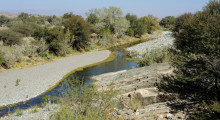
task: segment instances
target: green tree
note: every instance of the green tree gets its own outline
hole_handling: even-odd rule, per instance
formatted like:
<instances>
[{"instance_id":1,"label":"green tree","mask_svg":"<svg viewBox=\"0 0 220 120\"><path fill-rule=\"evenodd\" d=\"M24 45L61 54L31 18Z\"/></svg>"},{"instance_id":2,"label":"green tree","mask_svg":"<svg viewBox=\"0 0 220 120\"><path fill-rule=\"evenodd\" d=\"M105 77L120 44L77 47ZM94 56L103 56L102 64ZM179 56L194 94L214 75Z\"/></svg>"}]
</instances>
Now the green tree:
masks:
<instances>
[{"instance_id":1,"label":"green tree","mask_svg":"<svg viewBox=\"0 0 220 120\"><path fill-rule=\"evenodd\" d=\"M86 22L83 18L76 16L74 16L68 19L64 22L65 30L66 32L69 28L69 30L71 33L71 37L73 36L75 37L75 41L74 39L72 46L73 48L78 50L83 49L87 46L88 46L88 42L90 41L90 26L88 22Z\"/></svg>"},{"instance_id":2,"label":"green tree","mask_svg":"<svg viewBox=\"0 0 220 120\"><path fill-rule=\"evenodd\" d=\"M193 102L189 106L189 110L199 108L194 105L199 103L200 111L196 111L195 115L193 119L212 119L219 118L220 110L216 110L220 108L219 102L220 98L219 94L220 92L220 55L220 41L219 37L220 33L219 28L220 30L220 0L211 0L208 5L204 7L203 11L192 14L185 14L177 18L177 23L174 30L175 34L175 46L177 50L173 50L175 55L172 59L172 65L176 68L175 72L175 76L172 77L166 76L162 82L159 86L160 89L167 92L176 93L180 94L180 98ZM203 106L203 103L208 104Z\"/></svg>"},{"instance_id":3,"label":"green tree","mask_svg":"<svg viewBox=\"0 0 220 120\"><path fill-rule=\"evenodd\" d=\"M100 9L96 9L89 14L94 14L98 19L99 22L95 24L95 25L97 29L100 33L104 30L108 29L112 32L110 33L113 33L120 35L118 37L125 33L125 32L128 28L129 27L129 23L123 16L122 10L120 8L114 7L110 6L112 7Z\"/></svg>"},{"instance_id":4,"label":"green tree","mask_svg":"<svg viewBox=\"0 0 220 120\"><path fill-rule=\"evenodd\" d=\"M11 30L12 30L21 34L23 34L23 35L28 37L32 35L34 31L33 30L32 26L29 24L17 24L13 26L12 25Z\"/></svg>"},{"instance_id":5,"label":"green tree","mask_svg":"<svg viewBox=\"0 0 220 120\"><path fill-rule=\"evenodd\" d=\"M33 31L33 35L32 36L37 39L40 40L41 38L45 37L45 36L47 29L47 28L39 26L38 24L36 27L35 25L35 29Z\"/></svg>"},{"instance_id":6,"label":"green tree","mask_svg":"<svg viewBox=\"0 0 220 120\"><path fill-rule=\"evenodd\" d=\"M64 32L62 27L53 27L55 28L47 29L46 29L45 33L45 37L44 37L47 43L48 45L49 43L49 51L55 53L57 55L62 55L62 56L66 55L69 51L69 49L68 44L64 36Z\"/></svg>"},{"instance_id":7,"label":"green tree","mask_svg":"<svg viewBox=\"0 0 220 120\"><path fill-rule=\"evenodd\" d=\"M0 18L0 26L5 25L10 22L10 19L3 15L1 15Z\"/></svg>"},{"instance_id":8,"label":"green tree","mask_svg":"<svg viewBox=\"0 0 220 120\"><path fill-rule=\"evenodd\" d=\"M139 24L140 24L144 25L144 29L145 31L143 32L149 32L150 33L154 31L158 28L159 28L159 25L158 18L157 18L152 15L148 15L148 16L141 17L139 20Z\"/></svg>"},{"instance_id":9,"label":"green tree","mask_svg":"<svg viewBox=\"0 0 220 120\"><path fill-rule=\"evenodd\" d=\"M164 27L167 28L174 26L176 22L176 18L173 16L168 16L164 18L160 21L160 23L159 24Z\"/></svg>"},{"instance_id":10,"label":"green tree","mask_svg":"<svg viewBox=\"0 0 220 120\"><path fill-rule=\"evenodd\" d=\"M29 22L35 23L37 20L35 16L22 12L22 13L18 15L18 18L24 23L31 23Z\"/></svg>"},{"instance_id":11,"label":"green tree","mask_svg":"<svg viewBox=\"0 0 220 120\"><path fill-rule=\"evenodd\" d=\"M136 15L131 15L129 12L126 16L126 19L130 22L130 26L128 30L125 32L130 36L134 36L136 32L137 33L136 29L137 31L138 19Z\"/></svg>"},{"instance_id":12,"label":"green tree","mask_svg":"<svg viewBox=\"0 0 220 120\"><path fill-rule=\"evenodd\" d=\"M157 18L152 15L147 15L149 16L145 16L138 19L137 21L131 23L134 25L132 25L134 30L134 35L138 37L142 37L140 36L143 35L145 33L151 33L160 27L159 26L158 18Z\"/></svg>"},{"instance_id":13,"label":"green tree","mask_svg":"<svg viewBox=\"0 0 220 120\"><path fill-rule=\"evenodd\" d=\"M91 24L95 24L99 22L99 20L97 16L94 14L92 13L88 16L87 21Z\"/></svg>"},{"instance_id":14,"label":"green tree","mask_svg":"<svg viewBox=\"0 0 220 120\"><path fill-rule=\"evenodd\" d=\"M120 38L123 36L128 29L130 25L130 24L128 20L125 19L127 18L121 17L117 19L114 26L114 31L118 36Z\"/></svg>"},{"instance_id":15,"label":"green tree","mask_svg":"<svg viewBox=\"0 0 220 120\"><path fill-rule=\"evenodd\" d=\"M4 45L11 45L9 46L16 45L16 44L19 45L22 43L21 37L22 39L22 34L15 32L9 29L7 30L1 30L0 33L0 40L3 41Z\"/></svg>"}]
</instances>

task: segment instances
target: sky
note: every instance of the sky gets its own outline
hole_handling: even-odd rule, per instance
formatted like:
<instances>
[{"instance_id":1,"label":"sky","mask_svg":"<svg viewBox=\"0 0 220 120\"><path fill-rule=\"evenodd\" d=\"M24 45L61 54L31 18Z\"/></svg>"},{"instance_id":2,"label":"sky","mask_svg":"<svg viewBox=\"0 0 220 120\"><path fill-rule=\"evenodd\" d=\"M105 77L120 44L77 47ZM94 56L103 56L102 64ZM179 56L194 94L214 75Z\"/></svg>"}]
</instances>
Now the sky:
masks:
<instances>
[{"instance_id":1,"label":"sky","mask_svg":"<svg viewBox=\"0 0 220 120\"><path fill-rule=\"evenodd\" d=\"M34 14L49 15L56 15L60 16L68 12L72 12L75 14L85 17L87 12L91 9L100 8L105 8L111 6L113 6L121 8L124 14L131 13L136 15L139 17L146 16L149 14L151 14L157 17L162 18L166 16L176 16L176 17L184 13L189 12L194 13L194 12L202 10L203 7L207 4L209 0L0 0L0 11L14 13L18 13L22 12Z\"/></svg>"}]
</instances>

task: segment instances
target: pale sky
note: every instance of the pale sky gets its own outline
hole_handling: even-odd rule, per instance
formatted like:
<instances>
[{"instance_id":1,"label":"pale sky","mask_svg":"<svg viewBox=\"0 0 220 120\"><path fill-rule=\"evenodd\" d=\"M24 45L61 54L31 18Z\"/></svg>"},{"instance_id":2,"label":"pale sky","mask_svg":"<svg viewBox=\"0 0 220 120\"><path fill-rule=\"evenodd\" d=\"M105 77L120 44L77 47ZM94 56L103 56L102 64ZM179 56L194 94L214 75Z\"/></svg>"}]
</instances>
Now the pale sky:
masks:
<instances>
[{"instance_id":1,"label":"pale sky","mask_svg":"<svg viewBox=\"0 0 220 120\"><path fill-rule=\"evenodd\" d=\"M187 12L191 12L193 13L200 10L207 4L209 0L0 0L0 11L15 13L19 13L22 12L35 14L52 15L62 15L67 12L72 12L77 15L86 16L85 13L89 11L91 9L98 8L102 8L111 6L120 7L122 10L124 14L129 13L135 14L139 17L145 16L149 14L152 14L157 17L162 18L166 16L178 16L182 14Z\"/></svg>"}]
</instances>

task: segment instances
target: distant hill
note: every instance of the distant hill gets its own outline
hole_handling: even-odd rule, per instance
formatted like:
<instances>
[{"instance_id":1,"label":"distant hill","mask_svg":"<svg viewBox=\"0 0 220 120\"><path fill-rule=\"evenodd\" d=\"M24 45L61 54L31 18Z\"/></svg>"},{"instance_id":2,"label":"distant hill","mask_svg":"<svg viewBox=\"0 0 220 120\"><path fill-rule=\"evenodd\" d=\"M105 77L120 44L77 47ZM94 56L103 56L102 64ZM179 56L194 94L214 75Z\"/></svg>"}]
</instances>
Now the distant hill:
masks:
<instances>
[{"instance_id":1,"label":"distant hill","mask_svg":"<svg viewBox=\"0 0 220 120\"><path fill-rule=\"evenodd\" d=\"M7 12L1 11L0 10L0 15L3 15L10 18L14 18L18 16L18 14L14 13Z\"/></svg>"}]
</instances>

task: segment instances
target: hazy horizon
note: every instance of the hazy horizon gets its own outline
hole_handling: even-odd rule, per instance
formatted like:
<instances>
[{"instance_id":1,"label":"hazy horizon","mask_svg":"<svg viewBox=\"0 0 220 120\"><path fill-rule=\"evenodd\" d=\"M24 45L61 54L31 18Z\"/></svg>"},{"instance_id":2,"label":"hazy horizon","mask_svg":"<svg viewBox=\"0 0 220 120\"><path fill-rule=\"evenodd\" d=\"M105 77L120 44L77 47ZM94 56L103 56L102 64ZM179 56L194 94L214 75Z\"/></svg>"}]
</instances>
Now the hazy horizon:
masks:
<instances>
[{"instance_id":1,"label":"hazy horizon","mask_svg":"<svg viewBox=\"0 0 220 120\"><path fill-rule=\"evenodd\" d=\"M78 1L64 0L60 1L56 0L49 0L45 1L41 0L36 1L24 0L8 0L6 1L1 1L1 6L0 11L4 12L15 13L19 13L23 12L31 14L50 15L55 15L60 16L68 12L72 12L75 14L80 15L84 17L86 12L87 12L91 9L99 8L103 8L111 6L113 6L121 8L124 14L131 13L137 15L138 17L147 16L148 14L152 14L157 17L162 18L166 16L178 16L182 14L187 12L191 12L194 13L194 12L202 10L203 6L207 4L209 0L165 0L156 0L158 1L152 0L135 0L137 1L131 0L91 0L84 0Z\"/></svg>"}]
</instances>

